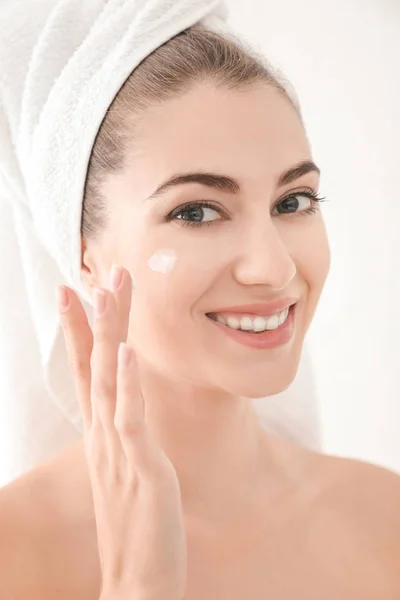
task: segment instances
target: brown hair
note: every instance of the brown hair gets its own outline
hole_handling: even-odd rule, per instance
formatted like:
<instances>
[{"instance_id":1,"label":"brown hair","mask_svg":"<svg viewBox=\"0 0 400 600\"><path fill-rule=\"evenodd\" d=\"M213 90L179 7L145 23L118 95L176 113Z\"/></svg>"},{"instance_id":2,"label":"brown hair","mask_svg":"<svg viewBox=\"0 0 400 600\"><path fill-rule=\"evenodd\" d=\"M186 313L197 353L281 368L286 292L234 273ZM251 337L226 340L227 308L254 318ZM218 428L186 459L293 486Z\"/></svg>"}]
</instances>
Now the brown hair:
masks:
<instances>
[{"instance_id":1,"label":"brown hair","mask_svg":"<svg viewBox=\"0 0 400 600\"><path fill-rule=\"evenodd\" d=\"M106 226L108 205L107 199L101 191L103 182L109 174L123 170L128 146L132 145L135 121L151 106L169 99L190 89L193 85L202 81L210 81L216 86L220 85L233 90L241 90L258 83L265 83L272 86L288 99L301 118L301 112L296 100L287 89L288 82L268 65L263 57L245 47L244 43L232 36L221 35L198 24L173 37L145 58L134 70L116 95L103 120L96 137L89 162L84 194L81 227L81 234L84 239L94 238Z\"/></svg>"}]
</instances>

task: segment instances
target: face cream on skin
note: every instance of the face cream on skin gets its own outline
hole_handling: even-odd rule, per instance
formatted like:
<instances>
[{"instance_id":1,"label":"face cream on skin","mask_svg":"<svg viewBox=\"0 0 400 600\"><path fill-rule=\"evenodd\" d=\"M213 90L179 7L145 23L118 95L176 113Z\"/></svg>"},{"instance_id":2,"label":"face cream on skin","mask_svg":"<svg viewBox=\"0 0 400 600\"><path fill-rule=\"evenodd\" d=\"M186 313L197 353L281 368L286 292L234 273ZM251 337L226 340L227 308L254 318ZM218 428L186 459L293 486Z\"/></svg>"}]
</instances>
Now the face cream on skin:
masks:
<instances>
[{"instance_id":1,"label":"face cream on skin","mask_svg":"<svg viewBox=\"0 0 400 600\"><path fill-rule=\"evenodd\" d=\"M173 250L159 250L150 257L147 262L149 268L153 271L162 273L166 273L172 270L175 264L177 256Z\"/></svg>"}]
</instances>

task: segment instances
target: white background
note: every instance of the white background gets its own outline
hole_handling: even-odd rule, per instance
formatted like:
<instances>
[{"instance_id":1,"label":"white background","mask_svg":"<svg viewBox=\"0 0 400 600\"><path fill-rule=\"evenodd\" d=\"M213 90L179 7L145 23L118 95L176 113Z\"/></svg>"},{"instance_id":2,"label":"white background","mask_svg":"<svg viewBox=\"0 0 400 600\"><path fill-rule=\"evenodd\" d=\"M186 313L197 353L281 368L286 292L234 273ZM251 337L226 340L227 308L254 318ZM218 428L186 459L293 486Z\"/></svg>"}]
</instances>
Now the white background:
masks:
<instances>
[{"instance_id":1,"label":"white background","mask_svg":"<svg viewBox=\"0 0 400 600\"><path fill-rule=\"evenodd\" d=\"M395 0L281 0L277 3L263 0L230 0L232 25L243 31L292 82L300 99L314 158L322 170L321 193L330 200L322 205L331 242L332 267L317 314L308 337L320 407L324 450L329 453L359 458L385 466L400 473L400 271L398 257L400 246L400 60L400 2Z\"/></svg>"}]
</instances>

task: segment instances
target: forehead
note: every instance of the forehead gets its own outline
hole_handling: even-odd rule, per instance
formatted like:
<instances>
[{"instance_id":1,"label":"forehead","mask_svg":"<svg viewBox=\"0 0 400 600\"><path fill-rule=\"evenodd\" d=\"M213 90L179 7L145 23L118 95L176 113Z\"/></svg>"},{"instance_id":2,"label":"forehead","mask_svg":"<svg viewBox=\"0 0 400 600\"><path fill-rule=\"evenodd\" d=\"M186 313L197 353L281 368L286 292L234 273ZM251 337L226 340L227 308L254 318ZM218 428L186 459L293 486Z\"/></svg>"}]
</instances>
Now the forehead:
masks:
<instances>
[{"instance_id":1,"label":"forehead","mask_svg":"<svg viewBox=\"0 0 400 600\"><path fill-rule=\"evenodd\" d=\"M188 92L151 108L142 119L134 136L137 143L129 159L138 179L152 179L151 186L156 182L151 176L155 173L160 180L174 172L190 170L197 168L232 174L243 181L277 176L287 168L312 156L302 121L289 101L275 89L264 84L241 90L230 90L226 88L216 88L212 85L201 84Z\"/></svg>"}]
</instances>

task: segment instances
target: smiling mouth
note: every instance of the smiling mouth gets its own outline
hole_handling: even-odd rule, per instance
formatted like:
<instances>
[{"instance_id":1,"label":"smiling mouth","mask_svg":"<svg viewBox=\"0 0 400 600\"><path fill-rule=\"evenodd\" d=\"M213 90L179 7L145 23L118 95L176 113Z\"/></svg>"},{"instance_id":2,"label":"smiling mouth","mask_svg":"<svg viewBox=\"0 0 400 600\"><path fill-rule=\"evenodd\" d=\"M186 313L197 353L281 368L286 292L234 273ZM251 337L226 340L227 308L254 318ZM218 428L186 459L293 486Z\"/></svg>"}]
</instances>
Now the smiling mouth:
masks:
<instances>
[{"instance_id":1,"label":"smiling mouth","mask_svg":"<svg viewBox=\"0 0 400 600\"><path fill-rule=\"evenodd\" d=\"M254 335L266 334L279 329L284 326L295 305L293 305L279 313L266 317L258 315L245 314L247 315L233 314L227 316L220 315L216 313L207 313L206 316L212 320L230 329Z\"/></svg>"}]
</instances>

